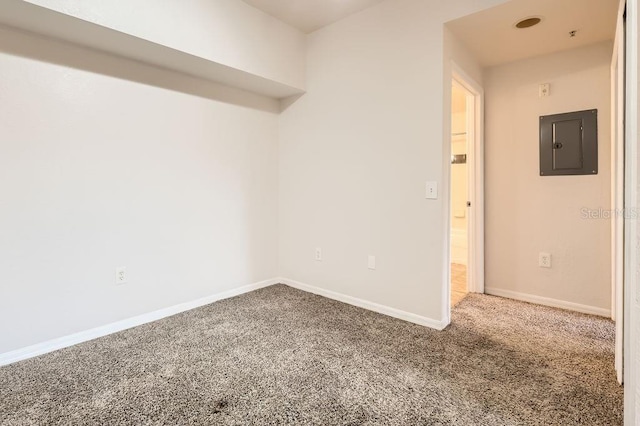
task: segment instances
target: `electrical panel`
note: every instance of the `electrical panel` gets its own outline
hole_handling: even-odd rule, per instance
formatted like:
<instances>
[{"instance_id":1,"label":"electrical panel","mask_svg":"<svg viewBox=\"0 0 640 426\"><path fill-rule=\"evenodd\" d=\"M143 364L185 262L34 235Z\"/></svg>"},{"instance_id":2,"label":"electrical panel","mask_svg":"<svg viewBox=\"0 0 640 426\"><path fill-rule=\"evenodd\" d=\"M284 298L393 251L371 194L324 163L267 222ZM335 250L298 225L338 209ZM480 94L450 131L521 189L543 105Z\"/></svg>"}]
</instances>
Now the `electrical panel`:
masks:
<instances>
[{"instance_id":1,"label":"electrical panel","mask_svg":"<svg viewBox=\"0 0 640 426\"><path fill-rule=\"evenodd\" d=\"M544 116L540 116L540 176L566 175L592 175L598 173L597 109Z\"/></svg>"}]
</instances>

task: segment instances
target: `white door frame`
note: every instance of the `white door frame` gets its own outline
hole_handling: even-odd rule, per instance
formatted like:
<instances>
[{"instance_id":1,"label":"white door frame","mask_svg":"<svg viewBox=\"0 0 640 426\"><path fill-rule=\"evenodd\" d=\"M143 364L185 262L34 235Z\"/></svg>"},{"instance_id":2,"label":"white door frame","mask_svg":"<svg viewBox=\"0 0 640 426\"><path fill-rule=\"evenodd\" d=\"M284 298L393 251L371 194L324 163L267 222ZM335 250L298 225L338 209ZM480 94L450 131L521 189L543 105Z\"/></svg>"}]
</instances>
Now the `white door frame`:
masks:
<instances>
[{"instance_id":1,"label":"white door frame","mask_svg":"<svg viewBox=\"0 0 640 426\"><path fill-rule=\"evenodd\" d=\"M638 378L640 365L638 361L638 327L640 311L638 280L640 269L638 262L638 218L631 218L631 213L637 213L639 184L638 179L638 145L639 97L639 67L640 45L639 41L640 11L638 0L627 0L626 41L626 68L625 131L625 195L624 206L628 215L625 219L624 264L624 290L623 301L624 305L623 320L624 346L624 358L623 373L625 390L624 395L624 426L632 426L638 424L637 402L640 397L638 393Z\"/></svg>"},{"instance_id":2,"label":"white door frame","mask_svg":"<svg viewBox=\"0 0 640 426\"><path fill-rule=\"evenodd\" d=\"M470 292L484 293L484 139L484 91L482 86L464 72L462 68L452 61L452 84L457 84L470 93L467 100L467 153L468 199L471 205L467 210L468 214L468 254L467 271L468 288ZM450 221L447 221L446 235L450 242L451 236ZM447 293L448 297L447 302L450 311L450 299L451 285L449 280ZM451 174L451 162L447 160L449 181ZM446 206L449 218L451 215L451 206L449 202ZM450 264L451 256L450 250L447 254L448 264ZM450 147L451 141L450 134L447 142ZM450 149L444 151L450 152Z\"/></svg>"},{"instance_id":3,"label":"white door frame","mask_svg":"<svg viewBox=\"0 0 640 426\"><path fill-rule=\"evenodd\" d=\"M611 317L616 323L615 348L615 366L618 382L623 383L623 329L624 309L623 305L624 267L624 217L620 215L624 208L624 181L625 177L624 150L624 100L625 48L623 15L626 2L622 0L619 8L611 67L611 86L612 90L611 103L611 120L611 208L613 212L611 224L611 279L612 283L611 300Z\"/></svg>"}]
</instances>

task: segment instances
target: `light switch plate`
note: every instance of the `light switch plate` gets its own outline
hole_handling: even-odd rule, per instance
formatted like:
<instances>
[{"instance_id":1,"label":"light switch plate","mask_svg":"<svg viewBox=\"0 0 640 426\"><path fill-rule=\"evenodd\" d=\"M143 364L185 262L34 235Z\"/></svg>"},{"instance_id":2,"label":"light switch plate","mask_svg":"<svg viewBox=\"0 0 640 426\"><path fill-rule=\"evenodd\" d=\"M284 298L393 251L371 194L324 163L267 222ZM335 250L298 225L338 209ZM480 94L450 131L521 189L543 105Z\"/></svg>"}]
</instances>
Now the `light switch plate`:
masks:
<instances>
[{"instance_id":1,"label":"light switch plate","mask_svg":"<svg viewBox=\"0 0 640 426\"><path fill-rule=\"evenodd\" d=\"M540 84L539 89L539 97L546 97L550 96L550 84L548 83L543 83L545 84Z\"/></svg>"},{"instance_id":2,"label":"light switch plate","mask_svg":"<svg viewBox=\"0 0 640 426\"><path fill-rule=\"evenodd\" d=\"M376 257L372 255L369 255L368 258L368 269L375 270L376 268Z\"/></svg>"},{"instance_id":3,"label":"light switch plate","mask_svg":"<svg viewBox=\"0 0 640 426\"><path fill-rule=\"evenodd\" d=\"M429 199L437 199L438 197L438 183L435 181L428 181L426 184L426 198Z\"/></svg>"}]
</instances>

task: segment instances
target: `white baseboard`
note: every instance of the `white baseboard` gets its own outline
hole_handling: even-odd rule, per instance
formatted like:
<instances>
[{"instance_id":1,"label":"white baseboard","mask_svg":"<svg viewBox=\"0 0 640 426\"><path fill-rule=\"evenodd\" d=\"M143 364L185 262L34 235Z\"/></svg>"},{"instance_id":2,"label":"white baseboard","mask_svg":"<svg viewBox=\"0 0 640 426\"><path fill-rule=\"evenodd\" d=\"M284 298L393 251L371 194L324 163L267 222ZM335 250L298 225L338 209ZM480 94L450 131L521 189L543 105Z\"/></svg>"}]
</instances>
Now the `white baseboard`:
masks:
<instances>
[{"instance_id":1,"label":"white baseboard","mask_svg":"<svg viewBox=\"0 0 640 426\"><path fill-rule=\"evenodd\" d=\"M134 327L158 320L221 300L229 298L279 283L279 279L271 279L260 282L236 288L192 301L183 303L98 327L47 341L23 348L0 354L0 366L6 365L61 349Z\"/></svg>"},{"instance_id":2,"label":"white baseboard","mask_svg":"<svg viewBox=\"0 0 640 426\"><path fill-rule=\"evenodd\" d=\"M12 351L0 354L0 367L78 344L141 325L169 317L173 315L262 288L281 283L300 290L320 295L335 300L424 326L440 330L444 329L448 324L444 321L439 321L382 305L320 288L285 278L274 278L212 295L192 301L183 303L98 327L47 341Z\"/></svg>"},{"instance_id":3,"label":"white baseboard","mask_svg":"<svg viewBox=\"0 0 640 426\"><path fill-rule=\"evenodd\" d=\"M386 306L354 297L335 292L286 278L280 278L279 282L288 286L335 300L389 316L420 325L439 330L443 330L448 324L445 320L436 320Z\"/></svg>"},{"instance_id":4,"label":"white baseboard","mask_svg":"<svg viewBox=\"0 0 640 426\"><path fill-rule=\"evenodd\" d=\"M542 305L574 311L582 313L606 317L611 318L611 311L608 309L601 308L564 301L540 296L506 290L486 287L485 289L485 293L491 295L513 299Z\"/></svg>"}]
</instances>

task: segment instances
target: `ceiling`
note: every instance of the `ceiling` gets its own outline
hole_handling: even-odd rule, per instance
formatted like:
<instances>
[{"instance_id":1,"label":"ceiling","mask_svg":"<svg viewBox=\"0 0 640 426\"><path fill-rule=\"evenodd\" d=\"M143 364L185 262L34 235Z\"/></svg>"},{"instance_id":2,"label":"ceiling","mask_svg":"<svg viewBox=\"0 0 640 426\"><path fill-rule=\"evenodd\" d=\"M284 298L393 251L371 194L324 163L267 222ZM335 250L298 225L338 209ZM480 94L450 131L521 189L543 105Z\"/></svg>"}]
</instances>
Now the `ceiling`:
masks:
<instances>
[{"instance_id":1,"label":"ceiling","mask_svg":"<svg viewBox=\"0 0 640 426\"><path fill-rule=\"evenodd\" d=\"M352 14L370 7L385 0L242 0L246 3L300 30L305 33L310 33L320 28L340 20Z\"/></svg>"},{"instance_id":2,"label":"ceiling","mask_svg":"<svg viewBox=\"0 0 640 426\"><path fill-rule=\"evenodd\" d=\"M618 0L513 0L496 7L449 22L447 25L456 36L476 57L482 66L493 66L522 59L561 51L613 39L615 30ZM524 18L533 16L543 17L542 22L534 27L523 29L514 29L514 24ZM569 37L569 31L577 30L576 37Z\"/></svg>"}]
</instances>

